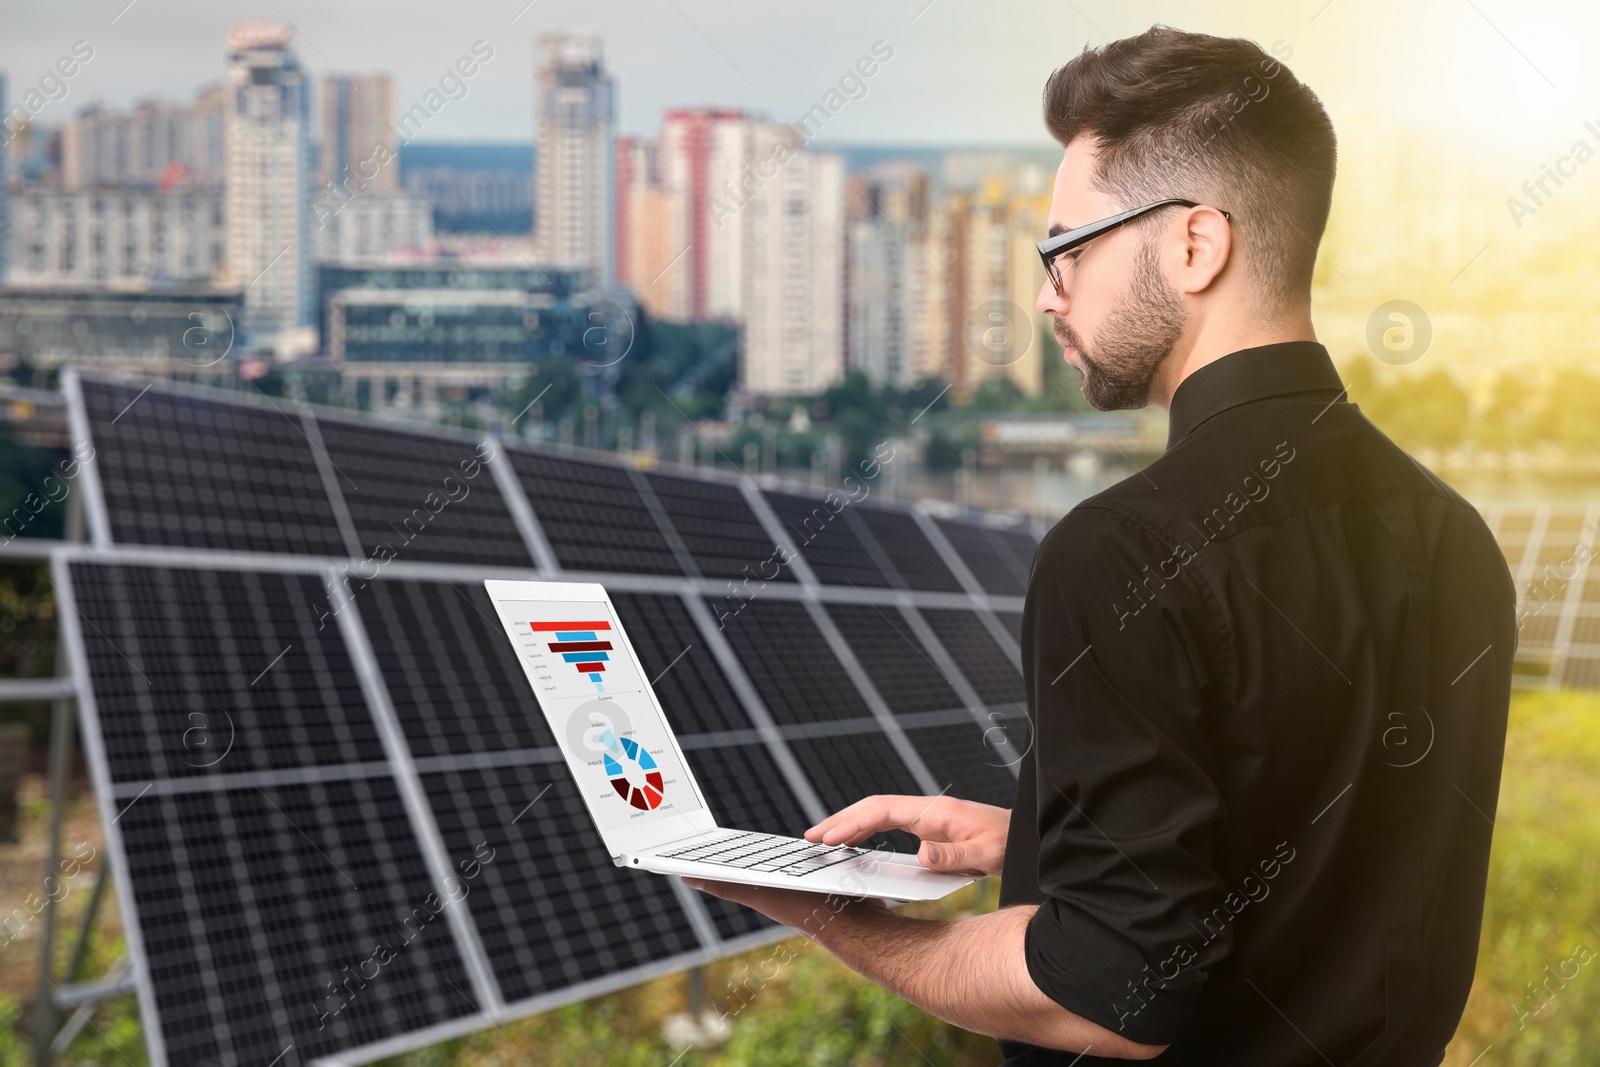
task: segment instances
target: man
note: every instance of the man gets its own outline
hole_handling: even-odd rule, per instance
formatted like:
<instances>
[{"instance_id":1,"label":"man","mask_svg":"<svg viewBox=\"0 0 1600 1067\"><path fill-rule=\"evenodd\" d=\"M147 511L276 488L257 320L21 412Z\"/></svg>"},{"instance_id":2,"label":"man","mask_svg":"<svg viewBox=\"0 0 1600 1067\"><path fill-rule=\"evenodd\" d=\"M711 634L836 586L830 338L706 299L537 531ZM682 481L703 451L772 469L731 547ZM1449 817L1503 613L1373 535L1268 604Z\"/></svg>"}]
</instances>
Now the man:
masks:
<instances>
[{"instance_id":1,"label":"man","mask_svg":"<svg viewBox=\"0 0 1600 1067\"><path fill-rule=\"evenodd\" d=\"M1515 632L1513 581L1476 510L1376 430L1349 400L1310 319L1310 284L1334 183L1335 134L1317 97L1255 44L1157 28L1081 55L1053 74L1045 89L1045 121L1064 149L1054 188L1039 309L1050 317L1089 402L1102 410L1158 404L1170 410L1167 451L1149 467L1074 508L1039 545L1027 594L1022 640L1032 735L1012 812L948 798L870 797L822 822L807 837L851 844L890 826L917 833L928 867L1003 874L1000 911L955 922L917 921L864 901L823 909L811 894L697 883L806 931L855 970L944 1019L999 1038L1009 1064L1089 1064L1144 1057L1175 1064L1428 1065L1440 1063L1472 983L1504 740Z\"/></svg>"}]
</instances>

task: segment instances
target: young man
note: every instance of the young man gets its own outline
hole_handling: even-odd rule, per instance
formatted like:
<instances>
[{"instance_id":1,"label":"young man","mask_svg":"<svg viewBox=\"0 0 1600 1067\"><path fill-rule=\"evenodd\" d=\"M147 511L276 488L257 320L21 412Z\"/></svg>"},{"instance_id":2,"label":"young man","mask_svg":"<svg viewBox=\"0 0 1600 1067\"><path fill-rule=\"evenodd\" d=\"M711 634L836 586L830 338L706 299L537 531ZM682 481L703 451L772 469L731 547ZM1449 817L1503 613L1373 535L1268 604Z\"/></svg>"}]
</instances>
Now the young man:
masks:
<instances>
[{"instance_id":1,"label":"young man","mask_svg":"<svg viewBox=\"0 0 1600 1067\"><path fill-rule=\"evenodd\" d=\"M1010 1064L1091 1064L1136 1057L1177 1064L1430 1065L1440 1063L1473 980L1516 637L1513 581L1476 509L1391 443L1351 404L1310 319L1310 284L1335 178L1335 133L1317 97L1256 44L1157 28L1080 55L1049 78L1044 118L1065 149L1054 186L1045 283L1039 297L1091 404L1102 410L1158 404L1170 411L1167 450L1154 464L1074 508L1039 545L1027 596L1022 638L1032 737L1012 812L949 798L871 797L828 818L807 836L851 844L890 826L918 833L928 866L1003 874L1000 911L951 923L919 921L858 901L836 911L810 895L699 882L806 931L858 972L952 1023L998 1037Z\"/></svg>"}]
</instances>

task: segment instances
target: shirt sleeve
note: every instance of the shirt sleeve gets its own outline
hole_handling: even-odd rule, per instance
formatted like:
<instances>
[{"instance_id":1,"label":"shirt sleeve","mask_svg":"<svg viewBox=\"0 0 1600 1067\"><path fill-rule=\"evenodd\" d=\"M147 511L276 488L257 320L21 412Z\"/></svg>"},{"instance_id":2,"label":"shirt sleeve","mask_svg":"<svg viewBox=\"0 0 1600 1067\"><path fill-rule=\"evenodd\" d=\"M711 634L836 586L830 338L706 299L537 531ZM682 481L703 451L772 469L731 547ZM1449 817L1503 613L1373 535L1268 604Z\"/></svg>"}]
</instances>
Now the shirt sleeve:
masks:
<instances>
[{"instance_id":1,"label":"shirt sleeve","mask_svg":"<svg viewBox=\"0 0 1600 1067\"><path fill-rule=\"evenodd\" d=\"M1078 507L1061 520L1040 546L1027 593L1022 640L1034 730L1040 890L1044 898L1025 933L1026 967L1042 992L1075 1013L1141 1043L1167 1044L1180 1035L1208 972L1231 948L1231 927L1208 943L1197 932L1225 894L1212 862L1213 830L1223 813L1214 758L1201 726L1204 697L1220 645L1216 611L1194 558L1130 518L1103 507Z\"/></svg>"}]
</instances>

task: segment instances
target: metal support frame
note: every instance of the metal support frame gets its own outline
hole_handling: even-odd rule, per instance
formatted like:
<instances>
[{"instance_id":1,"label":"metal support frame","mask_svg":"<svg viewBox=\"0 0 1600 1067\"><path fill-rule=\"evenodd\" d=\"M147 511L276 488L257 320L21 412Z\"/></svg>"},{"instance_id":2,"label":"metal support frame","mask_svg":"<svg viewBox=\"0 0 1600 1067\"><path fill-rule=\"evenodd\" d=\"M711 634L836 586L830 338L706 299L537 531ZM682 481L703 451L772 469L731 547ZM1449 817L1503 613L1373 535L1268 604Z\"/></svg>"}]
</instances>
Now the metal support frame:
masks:
<instances>
[{"instance_id":1,"label":"metal support frame","mask_svg":"<svg viewBox=\"0 0 1600 1067\"><path fill-rule=\"evenodd\" d=\"M95 884L75 935L65 971L58 975L55 970L57 939L57 896L46 888L33 1005L33 1062L36 1067L51 1067L88 1024L99 1002L136 992L125 958L120 958L104 977L79 983L87 955L89 939L110 879L110 861L102 848ZM76 704L77 687L72 677L65 675L53 679L0 681L0 702L22 702L53 698L49 759L50 826L42 882L58 881L62 852L62 831L67 805L77 723ZM67 666L67 648L64 636L58 654L58 670Z\"/></svg>"}]
</instances>

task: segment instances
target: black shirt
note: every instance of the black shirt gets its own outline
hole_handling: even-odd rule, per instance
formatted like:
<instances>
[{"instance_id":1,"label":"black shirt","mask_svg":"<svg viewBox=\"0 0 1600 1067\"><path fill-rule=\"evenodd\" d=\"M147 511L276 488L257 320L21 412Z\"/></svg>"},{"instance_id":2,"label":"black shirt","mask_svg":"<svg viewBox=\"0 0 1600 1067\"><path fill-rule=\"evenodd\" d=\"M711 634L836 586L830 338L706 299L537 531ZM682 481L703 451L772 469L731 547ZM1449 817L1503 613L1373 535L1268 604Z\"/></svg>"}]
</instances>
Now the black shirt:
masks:
<instances>
[{"instance_id":1,"label":"black shirt","mask_svg":"<svg viewBox=\"0 0 1600 1067\"><path fill-rule=\"evenodd\" d=\"M1022 638L1031 735L1011 819L1000 905L1040 904L1025 934L1026 966L1041 990L1072 1011L1138 1042L1171 1045L1154 1063L1259 1065L1436 1064L1456 1028L1473 978L1503 749L1516 632L1513 579L1477 510L1382 435L1349 400L1323 345L1300 340L1237 351L1194 372L1174 392L1166 452L1149 467L1076 506L1040 543L1027 592ZM1017 1065L1123 1062L1000 1042Z\"/></svg>"}]
</instances>

